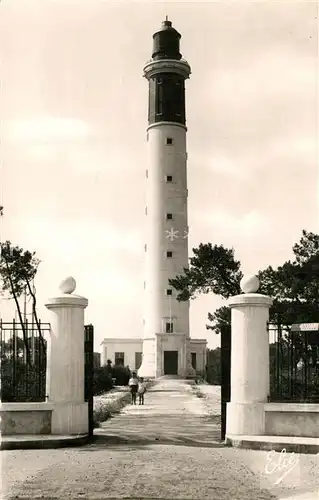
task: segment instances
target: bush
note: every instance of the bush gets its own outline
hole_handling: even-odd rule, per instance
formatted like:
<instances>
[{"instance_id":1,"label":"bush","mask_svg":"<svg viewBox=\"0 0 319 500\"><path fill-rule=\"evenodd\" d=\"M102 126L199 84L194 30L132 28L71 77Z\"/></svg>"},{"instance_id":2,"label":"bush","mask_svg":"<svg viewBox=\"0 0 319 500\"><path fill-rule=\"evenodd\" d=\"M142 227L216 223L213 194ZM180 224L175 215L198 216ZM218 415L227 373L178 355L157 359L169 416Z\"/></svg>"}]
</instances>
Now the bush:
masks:
<instances>
[{"instance_id":1,"label":"bush","mask_svg":"<svg viewBox=\"0 0 319 500\"><path fill-rule=\"evenodd\" d=\"M45 401L46 379L46 368L44 363L42 366L33 365L29 366L21 360L17 360L14 362L10 359L3 358L1 361L1 369L0 373L1 379L1 402L40 402Z\"/></svg>"},{"instance_id":2,"label":"bush","mask_svg":"<svg viewBox=\"0 0 319 500\"><path fill-rule=\"evenodd\" d=\"M107 392L112 389L113 385L112 381L112 377L109 372L107 366L101 366L103 367L96 368L94 369L93 374L93 393L94 395L98 395Z\"/></svg>"},{"instance_id":3,"label":"bush","mask_svg":"<svg viewBox=\"0 0 319 500\"><path fill-rule=\"evenodd\" d=\"M207 349L207 359L206 372L205 374L207 383L213 385L221 385L221 350L219 347L215 349Z\"/></svg>"},{"instance_id":4,"label":"bush","mask_svg":"<svg viewBox=\"0 0 319 500\"><path fill-rule=\"evenodd\" d=\"M125 392L127 393L122 393L117 397L104 400L103 399L95 401L93 414L94 428L99 427L99 424L107 420L112 417L112 415L119 413L124 406L130 401L131 397L130 392Z\"/></svg>"},{"instance_id":5,"label":"bush","mask_svg":"<svg viewBox=\"0 0 319 500\"><path fill-rule=\"evenodd\" d=\"M102 394L112 389L113 385L112 378L116 380L116 385L120 386L124 386L128 385L129 380L130 376L130 372L128 368L123 366L113 366L109 365L105 365L99 368L94 369L93 376L93 394L96 395Z\"/></svg>"},{"instance_id":6,"label":"bush","mask_svg":"<svg viewBox=\"0 0 319 500\"><path fill-rule=\"evenodd\" d=\"M116 365L112 367L112 378L116 378L116 385L120 386L124 386L128 385L129 380L131 374L129 369L128 368L121 365Z\"/></svg>"},{"instance_id":7,"label":"bush","mask_svg":"<svg viewBox=\"0 0 319 500\"><path fill-rule=\"evenodd\" d=\"M221 385L221 374L220 365L216 365L214 366L207 366L206 373L206 380L208 384L213 385Z\"/></svg>"},{"instance_id":8,"label":"bush","mask_svg":"<svg viewBox=\"0 0 319 500\"><path fill-rule=\"evenodd\" d=\"M96 428L99 427L99 424L109 419L111 415L111 413L108 408L108 405L104 402L100 402L96 405L94 405L93 416L94 427Z\"/></svg>"},{"instance_id":9,"label":"bush","mask_svg":"<svg viewBox=\"0 0 319 500\"><path fill-rule=\"evenodd\" d=\"M206 383L206 379L205 372L201 371L196 371L196 383L201 383L199 384Z\"/></svg>"}]
</instances>

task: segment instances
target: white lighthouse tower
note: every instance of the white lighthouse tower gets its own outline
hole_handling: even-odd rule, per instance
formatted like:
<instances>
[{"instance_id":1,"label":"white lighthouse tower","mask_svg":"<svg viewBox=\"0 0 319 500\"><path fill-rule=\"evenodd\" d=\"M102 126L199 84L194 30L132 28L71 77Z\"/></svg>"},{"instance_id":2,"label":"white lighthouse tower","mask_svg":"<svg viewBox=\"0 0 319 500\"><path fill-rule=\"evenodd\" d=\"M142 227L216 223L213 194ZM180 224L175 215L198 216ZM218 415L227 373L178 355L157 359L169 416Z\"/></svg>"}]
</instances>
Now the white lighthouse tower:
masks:
<instances>
[{"instance_id":1,"label":"white lighthouse tower","mask_svg":"<svg viewBox=\"0 0 319 500\"><path fill-rule=\"evenodd\" d=\"M192 376L195 372L191 364L189 325L189 302L177 302L176 292L169 284L169 279L183 273L183 269L188 267L187 163L185 104L185 80L189 78L191 71L189 64L181 56L179 47L181 35L172 27L172 23L166 19L160 30L153 35L153 48L152 59L144 66L144 75L149 83L149 103L147 137L148 159L146 174L146 240L145 249L146 271L144 284L145 304L143 349L142 364L138 372L140 376L154 378L164 375Z\"/></svg>"}]
</instances>

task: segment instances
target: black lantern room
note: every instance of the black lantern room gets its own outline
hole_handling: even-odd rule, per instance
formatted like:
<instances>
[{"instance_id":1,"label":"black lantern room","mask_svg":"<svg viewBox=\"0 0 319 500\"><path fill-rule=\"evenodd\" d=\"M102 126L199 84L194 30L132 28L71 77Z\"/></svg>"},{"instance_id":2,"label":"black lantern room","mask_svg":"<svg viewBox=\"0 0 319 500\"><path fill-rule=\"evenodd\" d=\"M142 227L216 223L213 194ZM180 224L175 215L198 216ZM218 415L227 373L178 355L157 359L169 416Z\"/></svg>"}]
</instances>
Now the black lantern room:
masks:
<instances>
[{"instance_id":1,"label":"black lantern room","mask_svg":"<svg viewBox=\"0 0 319 500\"><path fill-rule=\"evenodd\" d=\"M185 125L185 79L180 72L174 72L171 66L166 68L164 63L160 72L158 72L149 79L149 114L148 119L149 125L163 121L175 122ZM166 19L162 24L162 29L153 35L153 46L152 61L174 60L180 61L182 57L179 51L180 40L181 36L172 26L172 23Z\"/></svg>"}]
</instances>

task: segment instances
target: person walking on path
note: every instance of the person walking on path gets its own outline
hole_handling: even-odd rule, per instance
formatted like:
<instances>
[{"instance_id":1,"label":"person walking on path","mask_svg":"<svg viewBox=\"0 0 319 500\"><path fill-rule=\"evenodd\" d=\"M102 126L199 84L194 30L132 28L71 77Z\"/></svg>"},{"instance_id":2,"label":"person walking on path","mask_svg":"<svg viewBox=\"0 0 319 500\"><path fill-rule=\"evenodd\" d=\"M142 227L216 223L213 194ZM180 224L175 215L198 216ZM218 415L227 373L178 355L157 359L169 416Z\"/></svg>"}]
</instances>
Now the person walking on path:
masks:
<instances>
[{"instance_id":1,"label":"person walking on path","mask_svg":"<svg viewBox=\"0 0 319 500\"><path fill-rule=\"evenodd\" d=\"M137 405L136 404L136 395L138 390L138 386L139 382L135 372L132 372L132 376L129 381L129 385L131 393L131 404Z\"/></svg>"},{"instance_id":2,"label":"person walking on path","mask_svg":"<svg viewBox=\"0 0 319 500\"><path fill-rule=\"evenodd\" d=\"M143 377L140 377L138 386L139 404L140 405L144 405L144 395L146 391L146 388Z\"/></svg>"}]
</instances>

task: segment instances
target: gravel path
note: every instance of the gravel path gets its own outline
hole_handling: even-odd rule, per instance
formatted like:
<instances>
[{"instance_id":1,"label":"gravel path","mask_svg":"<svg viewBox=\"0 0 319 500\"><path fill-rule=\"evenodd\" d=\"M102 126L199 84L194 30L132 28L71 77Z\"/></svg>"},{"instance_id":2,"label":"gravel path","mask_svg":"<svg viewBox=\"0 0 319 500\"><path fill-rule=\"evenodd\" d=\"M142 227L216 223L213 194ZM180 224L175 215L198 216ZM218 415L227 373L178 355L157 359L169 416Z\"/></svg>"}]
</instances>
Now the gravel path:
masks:
<instances>
[{"instance_id":1,"label":"gravel path","mask_svg":"<svg viewBox=\"0 0 319 500\"><path fill-rule=\"evenodd\" d=\"M262 488L267 488L280 499L285 500L319 500L319 456L302 454L298 457L291 453L283 454L282 460L285 455L287 460L292 458L297 461L296 466L277 484L275 484L285 472L282 468L269 475L265 473L266 464L269 459L268 452L262 451L233 448L224 448L223 452L224 456L228 456L235 457L242 462L246 464L259 480ZM196 387L196 391L200 392L204 397L205 404L207 405L210 414L216 417L220 414L221 395L220 386L215 386L203 384ZM270 468L273 468L275 464L279 462L280 453L276 453L274 458L271 463Z\"/></svg>"},{"instance_id":2,"label":"gravel path","mask_svg":"<svg viewBox=\"0 0 319 500\"><path fill-rule=\"evenodd\" d=\"M183 381L173 380L159 380L153 388L145 395L145 406L128 406L118 415L102 424L101 428L96 430L97 439L93 444L80 448L53 450L1 451L3 487L2 499L83 499L179 500L268 500L276 497L269 491L273 484L261 473L266 464L266 452L251 451L226 448L219 442L218 405L218 396L211 395L210 400L196 397L194 389ZM212 405L216 410L216 419L213 414ZM255 471L250 463L254 462Z\"/></svg>"}]
</instances>

